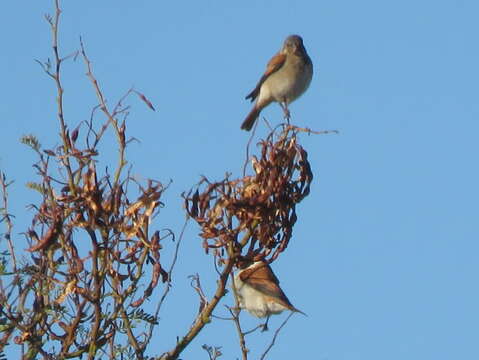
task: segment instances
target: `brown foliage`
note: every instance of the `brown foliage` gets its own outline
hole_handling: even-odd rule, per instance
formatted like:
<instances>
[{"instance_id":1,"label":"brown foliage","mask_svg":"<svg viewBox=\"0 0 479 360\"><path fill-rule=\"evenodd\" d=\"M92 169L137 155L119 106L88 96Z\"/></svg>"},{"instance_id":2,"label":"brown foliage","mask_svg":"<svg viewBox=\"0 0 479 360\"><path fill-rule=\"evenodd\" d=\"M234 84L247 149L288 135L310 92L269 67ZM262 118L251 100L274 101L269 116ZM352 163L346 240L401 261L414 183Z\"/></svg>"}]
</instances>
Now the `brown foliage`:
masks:
<instances>
[{"instance_id":1,"label":"brown foliage","mask_svg":"<svg viewBox=\"0 0 479 360\"><path fill-rule=\"evenodd\" d=\"M266 139L259 143L260 158L252 157L253 175L231 180L227 177L222 182L211 182L205 178L185 196L185 206L189 215L197 221L201 228L200 235L203 239L203 246L207 254L212 248L214 256L218 257L220 263L224 263L225 253L241 255L238 259L257 260L268 259L273 262L287 247L292 236L293 227L297 220L296 206L309 192L313 176L307 157L307 153L297 141L297 131L295 127L287 126L276 136L274 132Z\"/></svg>"}]
</instances>

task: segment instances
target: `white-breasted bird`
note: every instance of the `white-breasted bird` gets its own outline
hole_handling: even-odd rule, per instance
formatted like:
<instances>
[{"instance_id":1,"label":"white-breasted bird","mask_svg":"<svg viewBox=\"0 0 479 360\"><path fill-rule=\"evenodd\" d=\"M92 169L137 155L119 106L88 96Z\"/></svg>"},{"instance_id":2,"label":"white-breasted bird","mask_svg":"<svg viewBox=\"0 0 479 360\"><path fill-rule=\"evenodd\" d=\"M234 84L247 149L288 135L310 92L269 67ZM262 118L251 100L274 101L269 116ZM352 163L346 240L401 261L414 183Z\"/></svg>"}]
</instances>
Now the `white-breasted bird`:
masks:
<instances>
[{"instance_id":1,"label":"white-breasted bird","mask_svg":"<svg viewBox=\"0 0 479 360\"><path fill-rule=\"evenodd\" d=\"M238 298L239 307L246 310L253 315L260 318L267 317L273 314L278 314L285 310L289 310L295 312L304 313L293 306L280 287L278 278L274 274L269 264L264 261L257 261L243 269L239 270L234 277L234 284Z\"/></svg>"},{"instance_id":2,"label":"white-breasted bird","mask_svg":"<svg viewBox=\"0 0 479 360\"><path fill-rule=\"evenodd\" d=\"M291 35L286 38L280 51L268 62L266 70L254 89L246 98L256 102L242 124L240 129L250 131L263 108L267 107L271 102L278 102L283 109L286 117L289 122L289 112L288 105L302 95L308 88L312 79L313 73L313 64L304 46L302 38L298 35Z\"/></svg>"}]
</instances>

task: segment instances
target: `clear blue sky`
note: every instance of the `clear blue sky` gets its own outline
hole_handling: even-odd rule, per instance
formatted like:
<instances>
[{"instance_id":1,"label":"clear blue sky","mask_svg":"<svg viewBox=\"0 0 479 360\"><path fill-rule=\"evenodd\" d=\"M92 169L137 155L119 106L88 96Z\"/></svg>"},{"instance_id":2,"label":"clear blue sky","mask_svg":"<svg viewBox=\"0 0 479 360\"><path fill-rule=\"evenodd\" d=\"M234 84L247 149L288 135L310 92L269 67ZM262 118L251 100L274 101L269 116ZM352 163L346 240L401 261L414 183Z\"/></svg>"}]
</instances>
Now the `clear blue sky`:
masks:
<instances>
[{"instance_id":1,"label":"clear blue sky","mask_svg":"<svg viewBox=\"0 0 479 360\"><path fill-rule=\"evenodd\" d=\"M479 210L479 100L479 49L477 45L479 2L471 0L455 1L311 1L138 1L64 1L60 43L65 54L77 49L82 34L97 77L111 104L132 85L146 94L158 109L152 113L140 101L132 100L133 109L128 126L129 134L142 140L130 147L129 158L136 174L173 182L164 199L167 206L158 217L156 227L180 230L184 218L179 195L198 181L201 174L217 180L227 171L240 175L248 134L238 129L250 106L243 98L253 88L270 57L277 51L286 35L300 33L316 68L310 90L291 107L294 123L316 129L339 129L340 135L302 137L316 176L310 196L298 207L299 218L290 247L273 266L289 299L309 317L294 316L282 332L269 359L372 360L479 359ZM42 15L52 10L52 1L5 1L0 16L2 85L0 89L0 168L17 181L11 191L17 221L16 233L23 232L30 220L24 206L39 199L23 185L32 179L34 155L17 141L23 134L34 133L48 147L58 143L53 84L33 60L51 57L49 28ZM153 355L166 350L187 330L197 310L196 297L186 276L198 272L207 291L215 287L211 259L202 252L197 226L191 222L184 239L174 287L161 318ZM90 108L96 104L82 61L65 63L66 117L71 127L89 117ZM213 321L183 355L184 359L208 358L201 344L223 346L225 360L240 357L232 322ZM272 336L271 331L249 340L254 355L262 351ZM262 113L274 124L280 121L281 110L275 104ZM272 319L272 330L283 320L284 315ZM244 321L253 326L257 321L245 314ZM265 134L265 124L260 124L259 134Z\"/></svg>"}]
</instances>

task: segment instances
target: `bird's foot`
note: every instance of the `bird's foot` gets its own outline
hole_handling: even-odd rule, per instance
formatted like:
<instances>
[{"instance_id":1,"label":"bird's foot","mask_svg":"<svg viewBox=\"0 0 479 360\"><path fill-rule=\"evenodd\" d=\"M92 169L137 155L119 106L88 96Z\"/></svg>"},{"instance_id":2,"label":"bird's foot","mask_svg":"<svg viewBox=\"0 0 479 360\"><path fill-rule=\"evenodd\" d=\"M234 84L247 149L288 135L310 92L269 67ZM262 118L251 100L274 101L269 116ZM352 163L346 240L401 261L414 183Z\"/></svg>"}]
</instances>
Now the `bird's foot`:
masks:
<instances>
[{"instance_id":1,"label":"bird's foot","mask_svg":"<svg viewBox=\"0 0 479 360\"><path fill-rule=\"evenodd\" d=\"M284 117L289 125L290 121L290 116L291 118L290 112L286 103L281 103L281 106L283 110Z\"/></svg>"},{"instance_id":2,"label":"bird's foot","mask_svg":"<svg viewBox=\"0 0 479 360\"><path fill-rule=\"evenodd\" d=\"M263 325L261 332L265 332L269 330L268 326L269 318L270 320L270 315L268 315L266 320L264 324Z\"/></svg>"}]
</instances>

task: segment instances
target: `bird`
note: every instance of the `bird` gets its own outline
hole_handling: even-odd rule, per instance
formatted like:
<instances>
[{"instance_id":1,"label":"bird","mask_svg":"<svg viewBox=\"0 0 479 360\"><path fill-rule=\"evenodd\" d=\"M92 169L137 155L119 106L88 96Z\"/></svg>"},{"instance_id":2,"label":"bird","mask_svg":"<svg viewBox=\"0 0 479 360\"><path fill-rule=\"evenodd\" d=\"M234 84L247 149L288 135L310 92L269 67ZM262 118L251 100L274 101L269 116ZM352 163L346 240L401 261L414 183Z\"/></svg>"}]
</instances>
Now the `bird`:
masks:
<instances>
[{"instance_id":1,"label":"bird","mask_svg":"<svg viewBox=\"0 0 479 360\"><path fill-rule=\"evenodd\" d=\"M284 111L285 117L289 121L290 113L289 115L288 105L302 95L308 88L311 82L313 74L313 64L303 44L303 39L298 35L290 35L285 40L281 49L268 63L265 72L257 84L253 91L246 96L247 100L256 101L252 109L242 124L240 128L249 132L263 109L273 102L278 102Z\"/></svg>"},{"instance_id":2,"label":"bird","mask_svg":"<svg viewBox=\"0 0 479 360\"><path fill-rule=\"evenodd\" d=\"M278 314L285 310L289 310L294 312L304 313L293 306L280 287L278 278L274 274L269 264L262 260L253 263L238 271L234 276L234 290L238 297L238 304L241 309L244 309L254 316L260 318L268 317L273 314Z\"/></svg>"}]
</instances>

